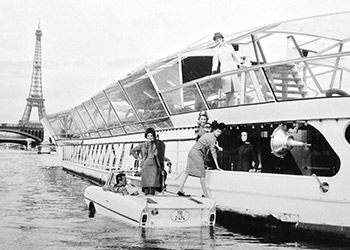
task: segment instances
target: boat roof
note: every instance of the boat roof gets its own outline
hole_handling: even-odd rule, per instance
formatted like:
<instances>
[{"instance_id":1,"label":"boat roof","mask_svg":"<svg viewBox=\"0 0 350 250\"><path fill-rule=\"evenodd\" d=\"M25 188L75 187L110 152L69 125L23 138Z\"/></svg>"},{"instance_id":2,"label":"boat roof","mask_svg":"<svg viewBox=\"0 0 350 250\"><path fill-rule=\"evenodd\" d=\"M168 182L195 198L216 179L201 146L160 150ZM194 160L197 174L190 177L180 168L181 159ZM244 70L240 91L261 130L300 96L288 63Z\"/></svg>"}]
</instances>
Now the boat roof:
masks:
<instances>
[{"instance_id":1,"label":"boat roof","mask_svg":"<svg viewBox=\"0 0 350 250\"><path fill-rule=\"evenodd\" d=\"M340 41L347 41L350 37L350 32L346 24L350 21L350 11L343 11L345 12L334 13L315 16L295 19L291 20L273 23L268 25L264 25L256 28L243 31L227 35L226 40L235 41L233 40L239 39L243 36L260 33L271 34L273 33L296 34L317 37ZM212 35L209 35L197 42L196 42L188 47L194 48L198 46L205 46L212 43Z\"/></svg>"},{"instance_id":2,"label":"boat roof","mask_svg":"<svg viewBox=\"0 0 350 250\"><path fill-rule=\"evenodd\" d=\"M71 109L48 115L42 120L55 140L98 138L143 132L145 128L168 129L189 126L189 119L180 119L180 115L192 114L194 118L201 109L215 111L243 106L294 101L309 99L343 97L350 93L350 51L349 47L350 31L346 24L350 23L350 11L343 12L304 18L275 23L231 34L224 34L226 43L232 46L242 62L240 68L212 75L212 61L215 44L212 39L212 34L190 45L182 50L138 68L131 72L123 78L111 84L88 100ZM226 103L220 80L224 77L231 77L238 79L241 89L236 103Z\"/></svg>"}]
</instances>

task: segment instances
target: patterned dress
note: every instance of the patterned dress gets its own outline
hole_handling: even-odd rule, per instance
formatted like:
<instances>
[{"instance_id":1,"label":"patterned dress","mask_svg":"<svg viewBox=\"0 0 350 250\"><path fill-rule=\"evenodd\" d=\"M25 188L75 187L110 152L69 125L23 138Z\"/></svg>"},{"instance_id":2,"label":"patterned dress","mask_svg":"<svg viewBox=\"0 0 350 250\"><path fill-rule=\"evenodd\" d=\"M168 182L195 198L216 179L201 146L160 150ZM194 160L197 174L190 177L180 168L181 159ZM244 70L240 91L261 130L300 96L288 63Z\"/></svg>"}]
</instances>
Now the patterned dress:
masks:
<instances>
[{"instance_id":1,"label":"patterned dress","mask_svg":"<svg viewBox=\"0 0 350 250\"><path fill-rule=\"evenodd\" d=\"M201 136L194 146L193 146L188 155L187 162L186 173L191 176L198 177L204 177L206 176L205 167L206 153L209 149L214 159L217 159L217 154L215 144L217 140L216 136L212 133L206 133L202 136Z\"/></svg>"},{"instance_id":2,"label":"patterned dress","mask_svg":"<svg viewBox=\"0 0 350 250\"><path fill-rule=\"evenodd\" d=\"M211 131L211 127L210 123L207 123L203 125L199 124L195 127L196 142L199 138L206 133L209 133Z\"/></svg>"}]
</instances>

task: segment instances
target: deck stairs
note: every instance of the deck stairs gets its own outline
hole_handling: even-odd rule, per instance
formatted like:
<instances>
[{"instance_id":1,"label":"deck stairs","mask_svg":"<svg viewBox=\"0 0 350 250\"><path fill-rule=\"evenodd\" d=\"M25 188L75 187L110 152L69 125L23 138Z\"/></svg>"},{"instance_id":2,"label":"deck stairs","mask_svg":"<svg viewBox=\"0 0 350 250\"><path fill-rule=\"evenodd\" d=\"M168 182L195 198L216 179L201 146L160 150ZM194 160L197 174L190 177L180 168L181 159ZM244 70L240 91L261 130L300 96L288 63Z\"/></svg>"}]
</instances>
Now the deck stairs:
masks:
<instances>
[{"instance_id":1,"label":"deck stairs","mask_svg":"<svg viewBox=\"0 0 350 250\"><path fill-rule=\"evenodd\" d=\"M304 73L303 70L298 70L298 67L294 64L284 64L280 65L274 66L266 70L266 74L276 95L277 99L281 100L298 99L307 97L308 93L306 85L303 78Z\"/></svg>"}]
</instances>

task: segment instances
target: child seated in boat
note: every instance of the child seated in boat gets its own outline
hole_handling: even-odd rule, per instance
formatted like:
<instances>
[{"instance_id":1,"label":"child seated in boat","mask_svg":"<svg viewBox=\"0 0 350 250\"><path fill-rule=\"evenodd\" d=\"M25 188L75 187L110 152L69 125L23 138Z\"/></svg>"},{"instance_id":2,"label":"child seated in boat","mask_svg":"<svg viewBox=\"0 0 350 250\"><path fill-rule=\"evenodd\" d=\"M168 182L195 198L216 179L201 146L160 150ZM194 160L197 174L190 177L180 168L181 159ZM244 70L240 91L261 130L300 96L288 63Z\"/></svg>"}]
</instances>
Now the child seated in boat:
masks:
<instances>
[{"instance_id":1,"label":"child seated in boat","mask_svg":"<svg viewBox=\"0 0 350 250\"><path fill-rule=\"evenodd\" d=\"M103 190L107 191L108 190L116 193L120 193L124 195L137 195L139 194L137 190L132 186L128 184L127 183L126 177L125 174L118 174L116 177L116 184L114 185L108 185L108 184L103 187Z\"/></svg>"}]
</instances>

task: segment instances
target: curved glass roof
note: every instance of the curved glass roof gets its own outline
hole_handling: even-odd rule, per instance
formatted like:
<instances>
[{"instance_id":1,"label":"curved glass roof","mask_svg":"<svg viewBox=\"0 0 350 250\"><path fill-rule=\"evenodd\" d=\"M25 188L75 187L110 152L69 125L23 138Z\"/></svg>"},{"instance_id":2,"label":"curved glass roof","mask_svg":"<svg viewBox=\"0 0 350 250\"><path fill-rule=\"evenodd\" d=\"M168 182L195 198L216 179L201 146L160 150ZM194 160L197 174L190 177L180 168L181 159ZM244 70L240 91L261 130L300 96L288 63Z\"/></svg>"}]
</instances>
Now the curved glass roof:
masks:
<instances>
[{"instance_id":1,"label":"curved glass roof","mask_svg":"<svg viewBox=\"0 0 350 250\"><path fill-rule=\"evenodd\" d=\"M153 127L157 129L174 128L171 116L207 109L212 110L230 106L235 106L313 98L327 98L326 92L330 89L336 89L350 94L350 51L349 46L350 30L347 26L350 20L350 12L339 13L282 22L264 26L225 36L226 42L234 47L241 59L241 64L239 69L213 75L211 73L214 42L211 35L193 44L181 51L142 67L104 89L96 95L78 106L68 110L46 116L43 120L56 140L77 139L106 137L141 132L147 127ZM225 77L235 78L241 89L234 93L235 102L231 103L227 102L225 94L222 90L221 81Z\"/></svg>"}]
</instances>

